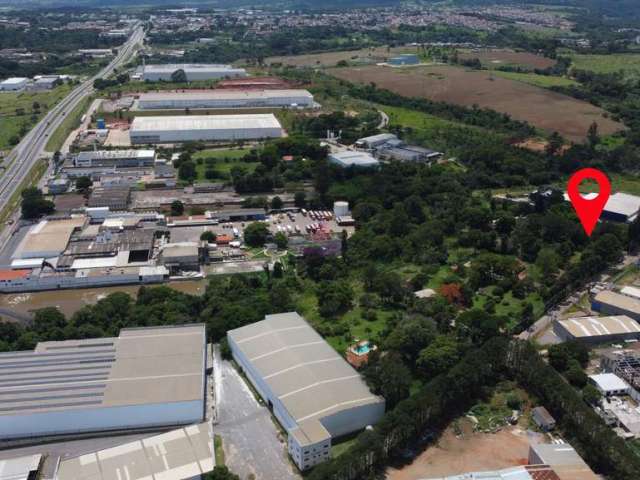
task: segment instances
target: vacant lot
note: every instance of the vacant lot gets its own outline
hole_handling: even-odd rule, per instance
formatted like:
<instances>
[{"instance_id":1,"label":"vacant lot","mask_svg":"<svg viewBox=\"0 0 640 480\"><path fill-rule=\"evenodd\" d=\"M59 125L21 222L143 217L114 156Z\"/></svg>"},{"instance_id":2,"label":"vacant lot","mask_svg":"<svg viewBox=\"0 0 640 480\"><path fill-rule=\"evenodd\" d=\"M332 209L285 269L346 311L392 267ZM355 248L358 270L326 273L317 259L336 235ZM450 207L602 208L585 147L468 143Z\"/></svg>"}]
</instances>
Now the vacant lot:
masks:
<instances>
[{"instance_id":1,"label":"vacant lot","mask_svg":"<svg viewBox=\"0 0 640 480\"><path fill-rule=\"evenodd\" d=\"M446 430L436 445L429 447L423 452L410 464L400 469L392 468L388 469L386 476L387 480L415 480L453 475L476 471L485 471L512 467L527 464L529 444L526 432L513 426L494 434L474 433L470 421L464 420L460 422L461 435L457 435L452 427Z\"/></svg>"},{"instance_id":2,"label":"vacant lot","mask_svg":"<svg viewBox=\"0 0 640 480\"><path fill-rule=\"evenodd\" d=\"M609 134L624 128L622 124L603 117L605 111L586 102L521 82L499 77L490 72L469 70L457 67L443 66L424 67L409 69L396 69L374 66L331 69L331 74L344 80L366 84L375 83L378 87L387 89L408 97L424 97L434 100L468 106L476 105L508 114L516 119L526 121L539 128L549 132L557 131L569 140L580 142L584 140L588 129L592 122L598 122L600 134Z\"/></svg>"},{"instance_id":3,"label":"vacant lot","mask_svg":"<svg viewBox=\"0 0 640 480\"><path fill-rule=\"evenodd\" d=\"M478 58L485 67L489 68L503 66L517 66L542 69L552 67L557 61L527 52L517 52L512 50L500 49L492 49L490 50L478 50L464 51L458 54L461 59L469 59Z\"/></svg>"},{"instance_id":4,"label":"vacant lot","mask_svg":"<svg viewBox=\"0 0 640 480\"><path fill-rule=\"evenodd\" d=\"M499 71L493 71L493 75L512 80L523 82L532 85L544 88L549 88L557 86L569 86L578 85L578 82L568 78L563 77L549 76L532 73L509 72Z\"/></svg>"},{"instance_id":5,"label":"vacant lot","mask_svg":"<svg viewBox=\"0 0 640 480\"><path fill-rule=\"evenodd\" d=\"M614 54L608 55L590 54L586 55L574 54L571 55L572 65L575 69L592 71L598 73L612 73L622 71L628 76L633 77L640 75L640 54Z\"/></svg>"},{"instance_id":6,"label":"vacant lot","mask_svg":"<svg viewBox=\"0 0 640 480\"><path fill-rule=\"evenodd\" d=\"M385 47L375 47L366 49L302 55L270 57L265 60L267 64L281 63L285 65L300 67L331 67L343 60L348 62L361 63L378 63L386 61L388 57L401 53L416 53L416 48L404 47L391 48Z\"/></svg>"}]
</instances>

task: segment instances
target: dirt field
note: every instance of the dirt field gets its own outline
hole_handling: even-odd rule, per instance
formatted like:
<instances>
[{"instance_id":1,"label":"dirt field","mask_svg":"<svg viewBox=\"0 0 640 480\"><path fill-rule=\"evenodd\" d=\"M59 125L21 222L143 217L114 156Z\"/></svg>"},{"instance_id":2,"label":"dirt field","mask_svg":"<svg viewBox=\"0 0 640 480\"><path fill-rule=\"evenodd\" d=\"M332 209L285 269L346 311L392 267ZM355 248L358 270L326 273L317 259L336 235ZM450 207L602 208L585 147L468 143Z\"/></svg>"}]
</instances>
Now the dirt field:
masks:
<instances>
[{"instance_id":1,"label":"dirt field","mask_svg":"<svg viewBox=\"0 0 640 480\"><path fill-rule=\"evenodd\" d=\"M275 63L281 63L285 65L300 67L334 67L339 61L344 60L349 62L378 63L384 62L389 56L401 53L415 53L417 49L408 47L401 47L388 49L387 47L377 47L375 48L337 52L332 52L304 55L269 57L264 61L269 65Z\"/></svg>"},{"instance_id":2,"label":"dirt field","mask_svg":"<svg viewBox=\"0 0 640 480\"><path fill-rule=\"evenodd\" d=\"M527 52L516 52L512 50L498 49L492 49L490 50L475 50L458 53L461 59L469 59L478 58L482 64L489 68L509 65L516 66L522 66L532 68L543 69L554 66L557 61Z\"/></svg>"},{"instance_id":3,"label":"dirt field","mask_svg":"<svg viewBox=\"0 0 640 480\"><path fill-rule=\"evenodd\" d=\"M529 444L526 432L515 427L511 427L494 434L473 433L472 427L469 421L464 421L460 423L464 434L458 439L452 428L447 429L436 445L427 449L416 458L411 464L399 469L389 468L386 473L386 480L415 480L453 475L476 471L485 471L512 467L527 464Z\"/></svg>"},{"instance_id":4,"label":"dirt field","mask_svg":"<svg viewBox=\"0 0 640 480\"><path fill-rule=\"evenodd\" d=\"M557 131L571 141L582 142L592 121L598 122L600 134L609 134L622 129L623 125L603 117L603 110L588 103L538 87L496 76L486 71L476 71L450 66L438 66L403 69L375 66L330 69L329 73L344 80L366 84L373 82L379 87L388 89L404 96L425 97L434 100L469 106L476 105L506 113L517 119L527 121L533 125L548 132Z\"/></svg>"}]
</instances>

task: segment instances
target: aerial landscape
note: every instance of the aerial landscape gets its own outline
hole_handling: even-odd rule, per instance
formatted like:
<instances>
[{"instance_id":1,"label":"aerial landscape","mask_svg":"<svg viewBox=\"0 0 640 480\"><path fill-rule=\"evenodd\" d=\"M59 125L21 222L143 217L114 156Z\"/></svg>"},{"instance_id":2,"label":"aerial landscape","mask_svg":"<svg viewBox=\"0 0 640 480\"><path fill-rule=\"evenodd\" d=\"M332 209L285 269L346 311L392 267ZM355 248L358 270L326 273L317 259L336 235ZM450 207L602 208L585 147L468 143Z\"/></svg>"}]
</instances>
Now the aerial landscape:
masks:
<instances>
[{"instance_id":1,"label":"aerial landscape","mask_svg":"<svg viewBox=\"0 0 640 480\"><path fill-rule=\"evenodd\" d=\"M640 480L640 3L636 0L237 0L113 0L0 0L0 480Z\"/></svg>"}]
</instances>

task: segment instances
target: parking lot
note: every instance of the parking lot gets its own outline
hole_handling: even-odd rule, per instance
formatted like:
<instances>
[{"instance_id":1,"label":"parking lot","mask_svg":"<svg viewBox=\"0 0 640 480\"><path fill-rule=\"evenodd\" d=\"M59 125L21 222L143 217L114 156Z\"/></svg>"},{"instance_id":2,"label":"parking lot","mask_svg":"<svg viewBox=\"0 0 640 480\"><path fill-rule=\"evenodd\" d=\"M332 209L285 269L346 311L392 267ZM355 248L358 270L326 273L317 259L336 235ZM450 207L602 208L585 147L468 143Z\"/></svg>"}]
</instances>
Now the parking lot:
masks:
<instances>
[{"instance_id":1,"label":"parking lot","mask_svg":"<svg viewBox=\"0 0 640 480\"><path fill-rule=\"evenodd\" d=\"M286 434L281 433L276 427L267 408L256 400L251 390L231 363L220 358L219 349L215 348L213 370L221 372L214 375L217 381L215 392L218 423L213 426L214 434L222 436L226 465L243 480L253 475L256 480L298 480L302 478L293 467L286 450Z\"/></svg>"}]
</instances>

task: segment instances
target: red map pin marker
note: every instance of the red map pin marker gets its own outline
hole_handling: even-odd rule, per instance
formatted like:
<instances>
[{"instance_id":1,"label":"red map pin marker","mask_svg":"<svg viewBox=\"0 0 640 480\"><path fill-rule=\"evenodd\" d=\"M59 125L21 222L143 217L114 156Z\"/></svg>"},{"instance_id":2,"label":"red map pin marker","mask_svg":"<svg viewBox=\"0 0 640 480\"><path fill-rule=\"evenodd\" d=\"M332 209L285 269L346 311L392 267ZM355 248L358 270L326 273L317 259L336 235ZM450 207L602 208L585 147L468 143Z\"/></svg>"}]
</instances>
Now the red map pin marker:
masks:
<instances>
[{"instance_id":1,"label":"red map pin marker","mask_svg":"<svg viewBox=\"0 0 640 480\"><path fill-rule=\"evenodd\" d=\"M585 168L576 172L569 180L567 190L569 198L578 216L587 235L590 237L610 196L611 190L611 185L609 180L605 174L599 170L592 168ZM598 183L599 189L598 195L594 198L585 198L580 194L579 189L581 182L586 179L593 179Z\"/></svg>"}]
</instances>

